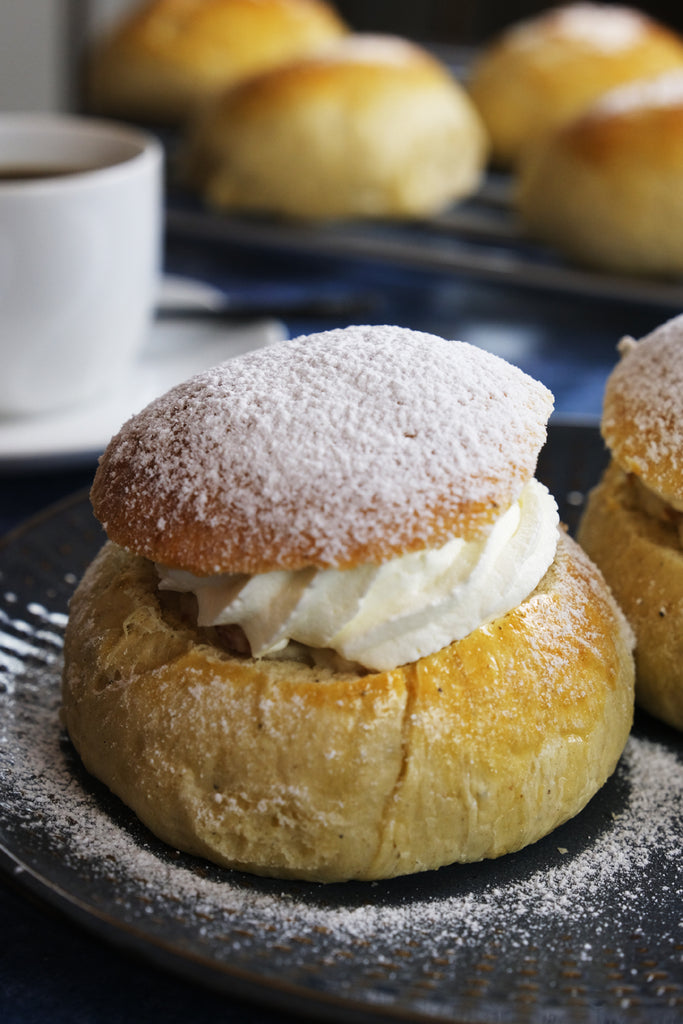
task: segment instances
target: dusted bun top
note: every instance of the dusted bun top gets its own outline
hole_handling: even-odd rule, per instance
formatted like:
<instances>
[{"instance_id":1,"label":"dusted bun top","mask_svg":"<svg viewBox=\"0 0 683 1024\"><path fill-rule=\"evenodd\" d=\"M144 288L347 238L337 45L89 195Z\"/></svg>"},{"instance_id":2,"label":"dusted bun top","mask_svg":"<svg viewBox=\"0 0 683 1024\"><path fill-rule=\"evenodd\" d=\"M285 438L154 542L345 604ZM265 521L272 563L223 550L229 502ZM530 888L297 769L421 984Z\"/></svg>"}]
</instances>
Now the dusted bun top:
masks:
<instances>
[{"instance_id":1,"label":"dusted bun top","mask_svg":"<svg viewBox=\"0 0 683 1024\"><path fill-rule=\"evenodd\" d=\"M612 372L606 384L602 424L603 436L615 459L626 471L634 473L649 488L676 508L683 509L683 314L662 325L638 342L628 337L619 344L622 358Z\"/></svg>"},{"instance_id":2,"label":"dusted bun top","mask_svg":"<svg viewBox=\"0 0 683 1024\"><path fill-rule=\"evenodd\" d=\"M283 342L228 361L177 386L128 421L110 443L101 460L92 489L93 507L112 541L147 558L201 575L223 572L259 572L315 566L344 568L367 562L381 562L402 553L442 543L453 535L469 538L485 534L495 520L517 497L534 472L552 406L552 394L541 384L498 357L467 344L393 326L355 326Z\"/></svg>"}]
</instances>

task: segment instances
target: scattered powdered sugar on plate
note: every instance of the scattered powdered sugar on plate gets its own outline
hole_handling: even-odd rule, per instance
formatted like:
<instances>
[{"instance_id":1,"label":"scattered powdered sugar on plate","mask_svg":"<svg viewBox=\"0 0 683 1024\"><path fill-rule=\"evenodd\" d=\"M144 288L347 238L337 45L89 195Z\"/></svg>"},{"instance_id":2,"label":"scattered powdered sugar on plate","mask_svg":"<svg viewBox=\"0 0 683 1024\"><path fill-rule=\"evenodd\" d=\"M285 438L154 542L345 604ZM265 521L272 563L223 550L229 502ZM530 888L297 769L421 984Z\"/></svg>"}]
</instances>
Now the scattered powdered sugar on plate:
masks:
<instances>
[{"instance_id":1,"label":"scattered powdered sugar on plate","mask_svg":"<svg viewBox=\"0 0 683 1024\"><path fill-rule=\"evenodd\" d=\"M85 907L98 927L104 919L139 951L154 950L194 964L229 988L235 973L254 979L253 995L262 999L261 987L285 985L315 1001L333 996L366 1006L446 1018L457 1004L462 1021L490 1020L491 1007L551 1006L549 1021L562 1021L566 1006L590 1006L597 993L620 1009L651 1005L677 1012L683 1005L681 954L683 947L683 882L680 872L683 796L683 763L675 748L643 734L632 735L615 778L596 799L599 808L587 827L585 813L531 849L495 862L450 868L385 883L321 886L254 878L221 869L170 850L151 836L119 802L86 776L59 726L60 633L65 616L36 601L23 602L6 590L0 618L0 847L6 862L50 898Z\"/></svg>"}]
</instances>

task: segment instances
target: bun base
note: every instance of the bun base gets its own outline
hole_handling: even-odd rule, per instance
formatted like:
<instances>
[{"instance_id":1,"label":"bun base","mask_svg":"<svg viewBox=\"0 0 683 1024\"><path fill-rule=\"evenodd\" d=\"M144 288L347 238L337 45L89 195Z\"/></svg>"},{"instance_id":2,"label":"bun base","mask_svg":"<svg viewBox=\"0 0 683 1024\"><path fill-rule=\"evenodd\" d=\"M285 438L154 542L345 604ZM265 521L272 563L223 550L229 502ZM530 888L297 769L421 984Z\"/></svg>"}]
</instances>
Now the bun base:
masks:
<instances>
[{"instance_id":1,"label":"bun base","mask_svg":"<svg viewBox=\"0 0 683 1024\"><path fill-rule=\"evenodd\" d=\"M108 542L88 570L73 599L65 646L62 716L86 768L109 786L156 835L175 847L226 866L264 875L328 882L385 878L505 854L535 841L581 810L614 770L632 725L634 675L630 632L596 569L574 542L561 533L556 560L533 595L512 612L429 657L384 673L341 673L288 661L259 661L231 654L213 642L213 634L184 622L179 606L162 605L153 564Z\"/></svg>"},{"instance_id":2,"label":"bun base","mask_svg":"<svg viewBox=\"0 0 683 1024\"><path fill-rule=\"evenodd\" d=\"M631 479L616 463L612 462L597 487L591 492L579 529L579 541L591 557L600 567L636 636L636 702L649 713L678 729L683 729L683 552L676 527L646 513L640 506Z\"/></svg>"}]
</instances>

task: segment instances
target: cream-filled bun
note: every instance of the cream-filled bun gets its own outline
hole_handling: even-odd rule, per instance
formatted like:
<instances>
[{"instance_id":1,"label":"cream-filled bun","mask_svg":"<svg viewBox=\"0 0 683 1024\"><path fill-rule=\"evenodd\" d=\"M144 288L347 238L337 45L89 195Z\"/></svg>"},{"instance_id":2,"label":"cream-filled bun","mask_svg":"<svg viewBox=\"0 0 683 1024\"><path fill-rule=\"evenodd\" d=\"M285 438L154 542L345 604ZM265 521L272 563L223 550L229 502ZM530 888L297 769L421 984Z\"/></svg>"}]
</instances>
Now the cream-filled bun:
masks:
<instances>
[{"instance_id":1,"label":"cream-filled bun","mask_svg":"<svg viewBox=\"0 0 683 1024\"><path fill-rule=\"evenodd\" d=\"M245 81L209 104L190 128L184 161L186 179L212 206L306 219L329 219L359 217L419 217L435 213L478 188L487 158L487 140L481 120L465 91L442 63L412 42L393 36L350 34L320 54L302 58Z\"/></svg>"},{"instance_id":2,"label":"cream-filled bun","mask_svg":"<svg viewBox=\"0 0 683 1024\"><path fill-rule=\"evenodd\" d=\"M621 358L606 383L602 425L603 436L612 456L599 485L591 492L580 526L579 541L602 570L636 635L636 700L642 707L671 725L683 730L683 315L665 323L639 342L627 337L620 344Z\"/></svg>"},{"instance_id":3,"label":"cream-filled bun","mask_svg":"<svg viewBox=\"0 0 683 1024\"><path fill-rule=\"evenodd\" d=\"M165 123L181 123L218 90L256 72L328 45L348 30L334 7L323 0L148 0L123 17L94 45L87 61L86 88L89 107L101 113Z\"/></svg>"},{"instance_id":4,"label":"cream-filled bun","mask_svg":"<svg viewBox=\"0 0 683 1024\"><path fill-rule=\"evenodd\" d=\"M573 3L554 8L511 26L484 49L472 68L469 89L487 127L491 140L494 161L503 166L515 165L527 145L564 121L576 115L598 96L617 85L683 65L683 37L634 8L615 4Z\"/></svg>"},{"instance_id":5,"label":"cream-filled bun","mask_svg":"<svg viewBox=\"0 0 683 1024\"><path fill-rule=\"evenodd\" d=\"M471 346L396 327L359 326L284 342L229 361L171 390L126 423L102 457L92 489L93 508L110 535L73 596L65 646L63 713L69 733L87 768L119 795L158 836L178 848L251 873L325 881L382 878L505 854L536 840L579 811L613 771L630 730L633 700L632 635L596 567L559 526L555 500L533 475L553 400L545 387L499 358Z\"/></svg>"},{"instance_id":6,"label":"cream-filled bun","mask_svg":"<svg viewBox=\"0 0 683 1024\"><path fill-rule=\"evenodd\" d=\"M602 270L637 274L670 275L683 273L683 68L650 79L634 82L607 93L578 118L560 127L527 153L520 162L516 204L528 233L553 245L571 260Z\"/></svg>"}]
</instances>

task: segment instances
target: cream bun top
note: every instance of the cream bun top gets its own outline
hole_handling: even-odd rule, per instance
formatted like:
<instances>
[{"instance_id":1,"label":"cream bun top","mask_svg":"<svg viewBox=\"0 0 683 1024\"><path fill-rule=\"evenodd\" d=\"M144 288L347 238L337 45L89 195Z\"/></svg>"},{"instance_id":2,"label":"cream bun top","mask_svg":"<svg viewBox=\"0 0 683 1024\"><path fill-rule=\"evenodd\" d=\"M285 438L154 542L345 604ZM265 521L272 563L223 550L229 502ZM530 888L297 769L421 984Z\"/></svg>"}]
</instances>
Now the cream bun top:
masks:
<instances>
[{"instance_id":1,"label":"cream bun top","mask_svg":"<svg viewBox=\"0 0 683 1024\"><path fill-rule=\"evenodd\" d=\"M287 341L234 358L179 385L128 421L111 441L99 464L92 491L93 508L112 541L170 568L202 575L301 569L306 567L341 568L385 561L409 551L438 546L455 536L468 540L486 535L497 518L518 499L524 486L533 475L553 400L544 386L504 360L468 344L394 326L353 326Z\"/></svg>"},{"instance_id":2,"label":"cream bun top","mask_svg":"<svg viewBox=\"0 0 683 1024\"><path fill-rule=\"evenodd\" d=\"M639 341L627 337L620 342L621 359L611 373L606 384L602 420L602 434L615 459L623 469L634 474L660 498L679 510L683 510L683 314L663 324Z\"/></svg>"}]
</instances>

